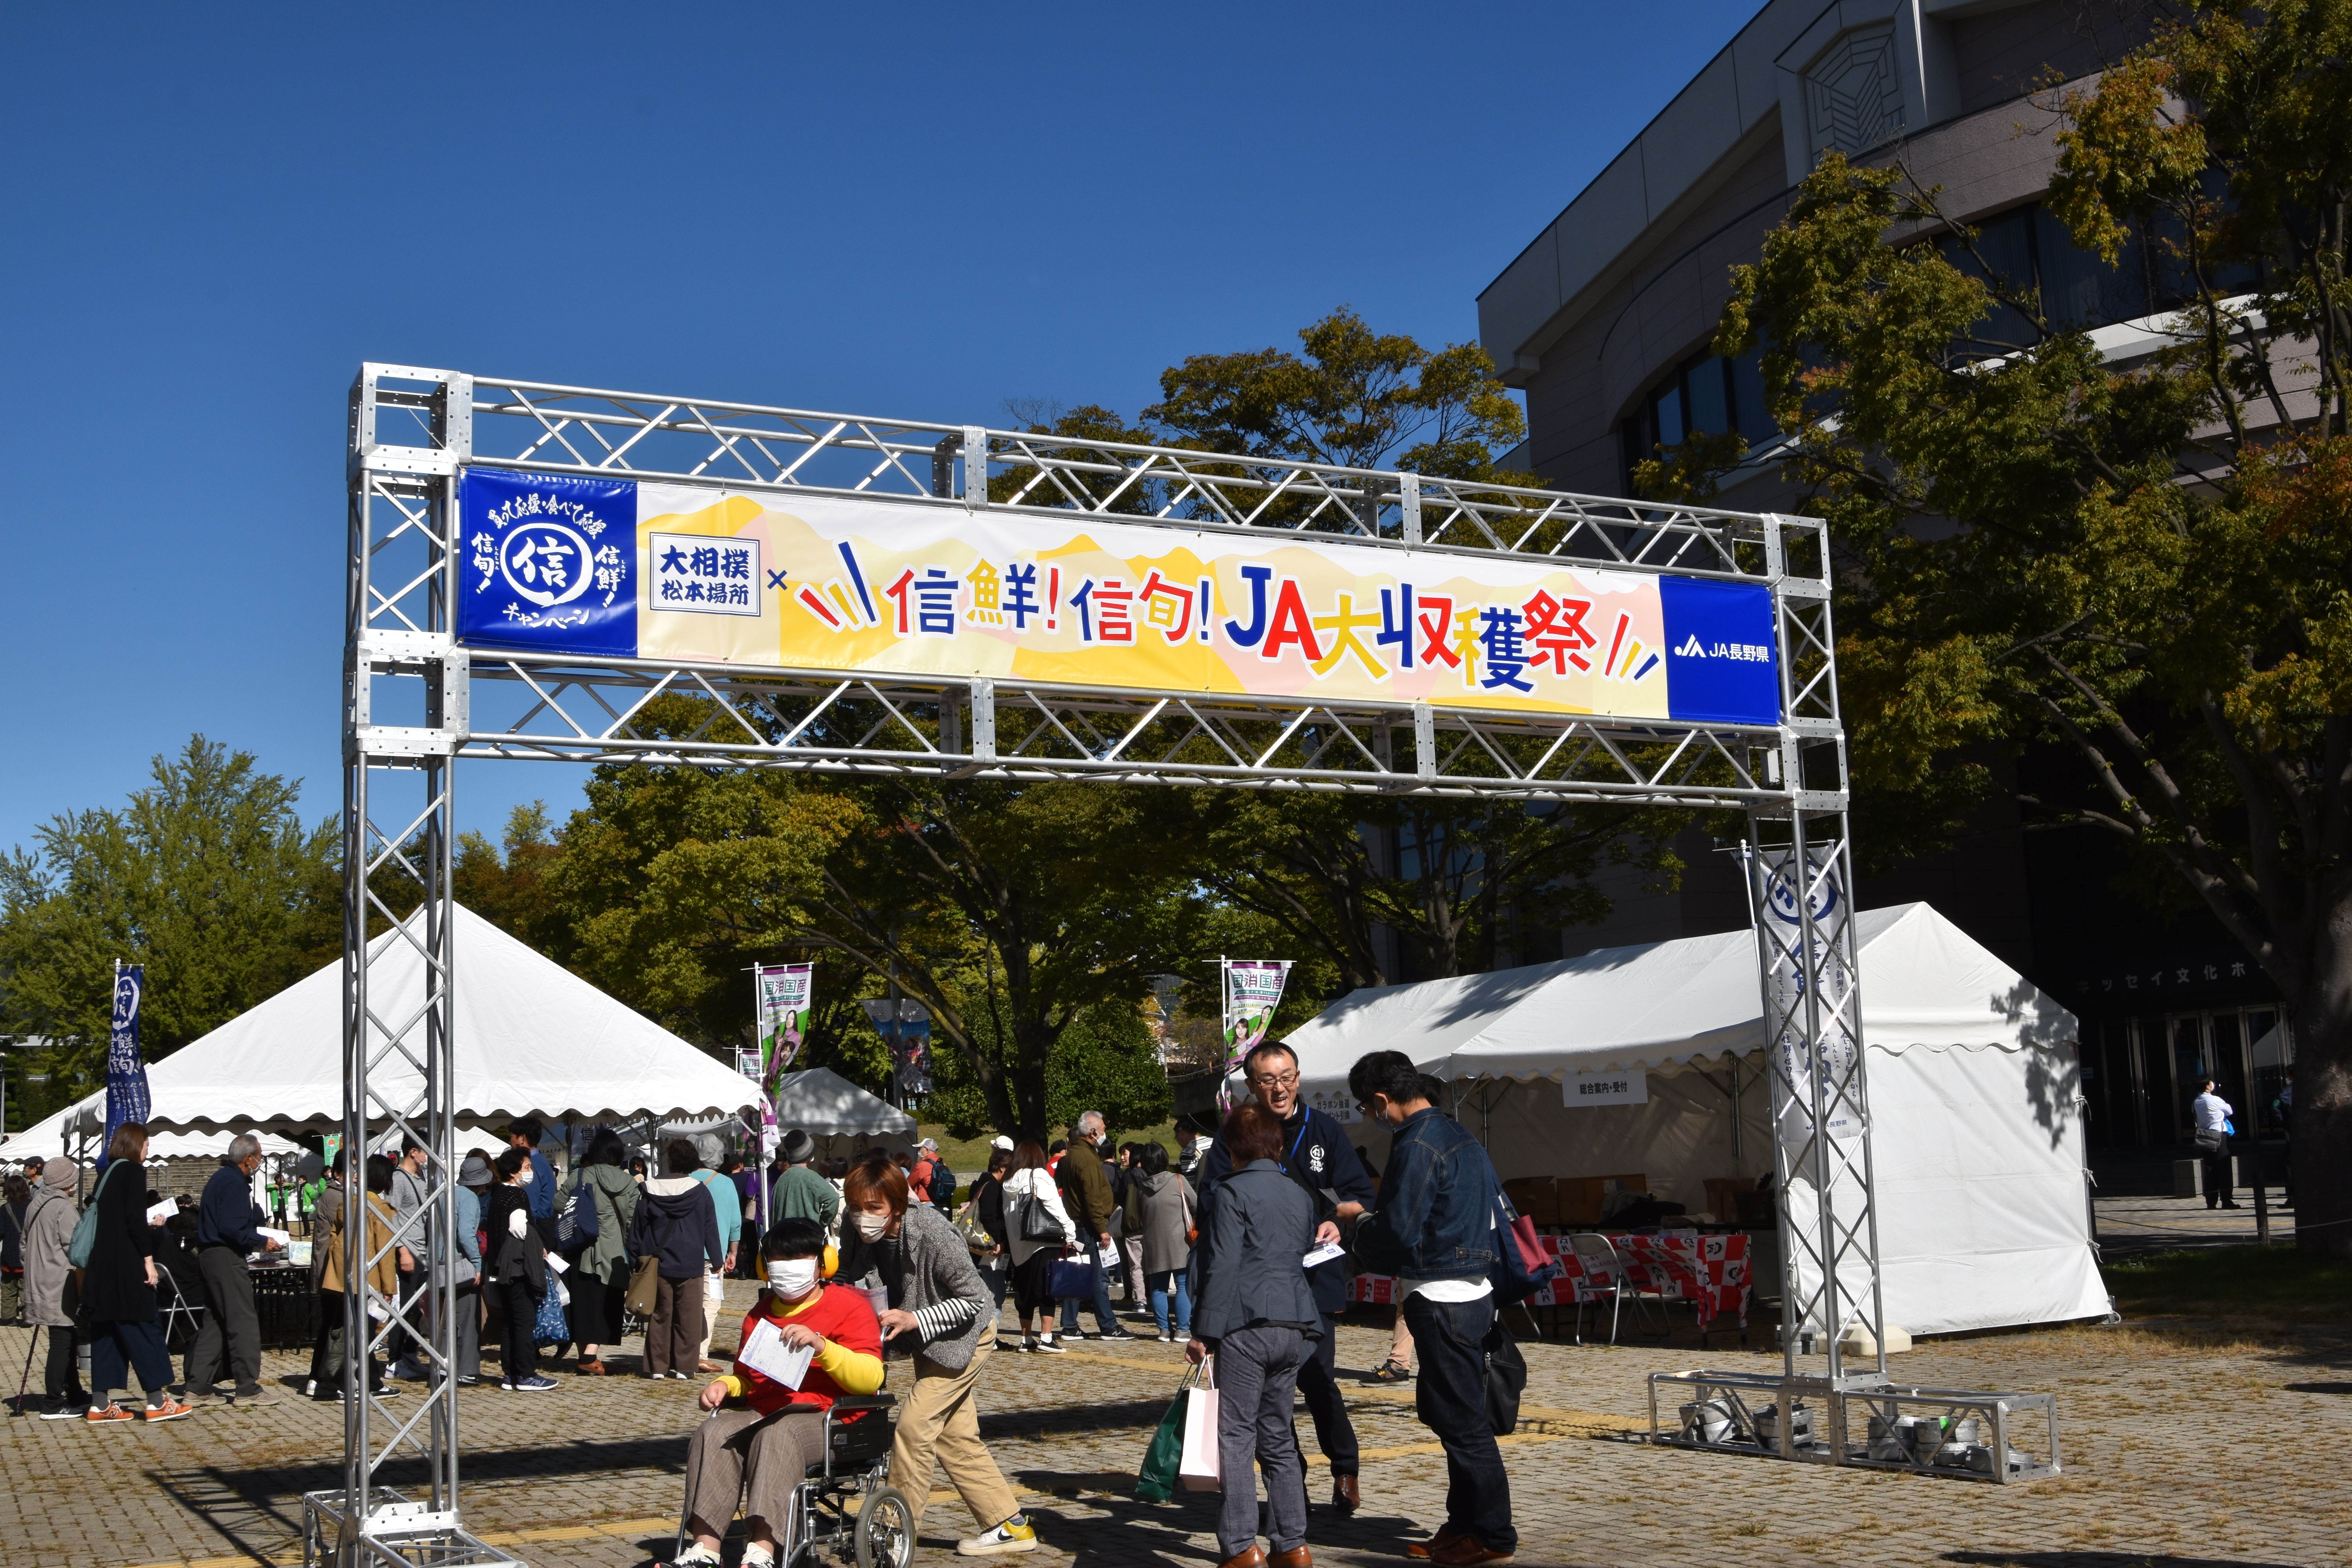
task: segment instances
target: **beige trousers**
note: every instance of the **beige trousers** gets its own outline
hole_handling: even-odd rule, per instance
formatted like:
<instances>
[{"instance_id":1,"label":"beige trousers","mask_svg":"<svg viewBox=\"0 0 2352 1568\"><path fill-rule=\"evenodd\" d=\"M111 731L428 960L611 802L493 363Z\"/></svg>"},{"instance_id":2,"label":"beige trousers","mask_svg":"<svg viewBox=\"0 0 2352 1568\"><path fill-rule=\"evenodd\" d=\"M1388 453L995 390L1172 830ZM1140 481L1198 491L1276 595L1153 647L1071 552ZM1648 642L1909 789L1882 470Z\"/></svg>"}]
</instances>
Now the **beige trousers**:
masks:
<instances>
[{"instance_id":1,"label":"beige trousers","mask_svg":"<svg viewBox=\"0 0 2352 1568\"><path fill-rule=\"evenodd\" d=\"M992 1322L983 1327L969 1365L960 1372L951 1371L917 1354L915 1384L898 1417L889 1471L889 1485L905 1495L913 1516L911 1524L919 1527L928 1501L935 1457L981 1529L990 1528L1019 1512L1016 1498L980 1436L975 1393L979 1373L993 1350L997 1328Z\"/></svg>"}]
</instances>

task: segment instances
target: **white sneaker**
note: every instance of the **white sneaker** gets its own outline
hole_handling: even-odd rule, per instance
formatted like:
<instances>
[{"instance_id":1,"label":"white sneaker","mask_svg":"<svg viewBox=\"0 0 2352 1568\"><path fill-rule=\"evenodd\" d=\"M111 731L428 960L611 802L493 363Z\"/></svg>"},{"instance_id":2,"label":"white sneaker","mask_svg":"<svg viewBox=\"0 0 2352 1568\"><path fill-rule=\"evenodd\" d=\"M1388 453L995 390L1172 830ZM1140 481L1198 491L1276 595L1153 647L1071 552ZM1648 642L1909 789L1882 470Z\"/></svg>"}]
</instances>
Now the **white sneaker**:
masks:
<instances>
[{"instance_id":1,"label":"white sneaker","mask_svg":"<svg viewBox=\"0 0 2352 1568\"><path fill-rule=\"evenodd\" d=\"M960 1555L971 1556L1034 1552L1038 1544L1034 1529L1022 1514L1015 1516L974 1537L958 1541L957 1551Z\"/></svg>"}]
</instances>

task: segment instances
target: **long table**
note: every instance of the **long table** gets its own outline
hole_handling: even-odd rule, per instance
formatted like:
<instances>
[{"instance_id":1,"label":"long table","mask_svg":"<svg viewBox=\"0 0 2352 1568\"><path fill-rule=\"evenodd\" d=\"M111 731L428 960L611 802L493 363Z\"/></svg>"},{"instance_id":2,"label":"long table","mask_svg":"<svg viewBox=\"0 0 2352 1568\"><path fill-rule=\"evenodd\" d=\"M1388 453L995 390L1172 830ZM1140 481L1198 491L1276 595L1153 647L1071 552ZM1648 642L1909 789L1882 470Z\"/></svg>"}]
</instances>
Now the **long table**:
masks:
<instances>
[{"instance_id":1,"label":"long table","mask_svg":"<svg viewBox=\"0 0 2352 1568\"><path fill-rule=\"evenodd\" d=\"M1702 1235L1682 1230L1653 1234L1604 1233L1619 1255L1617 1270L1576 1255L1564 1233L1541 1237L1546 1251L1563 1268L1561 1276L1539 1288L1528 1300L1528 1306L1562 1306L1598 1301L1617 1286L1665 1300L1690 1302L1702 1331L1718 1316L1734 1315L1744 1332L1752 1295L1747 1234ZM1393 1277L1361 1273L1349 1281L1349 1300L1359 1303L1387 1304L1396 1300Z\"/></svg>"}]
</instances>

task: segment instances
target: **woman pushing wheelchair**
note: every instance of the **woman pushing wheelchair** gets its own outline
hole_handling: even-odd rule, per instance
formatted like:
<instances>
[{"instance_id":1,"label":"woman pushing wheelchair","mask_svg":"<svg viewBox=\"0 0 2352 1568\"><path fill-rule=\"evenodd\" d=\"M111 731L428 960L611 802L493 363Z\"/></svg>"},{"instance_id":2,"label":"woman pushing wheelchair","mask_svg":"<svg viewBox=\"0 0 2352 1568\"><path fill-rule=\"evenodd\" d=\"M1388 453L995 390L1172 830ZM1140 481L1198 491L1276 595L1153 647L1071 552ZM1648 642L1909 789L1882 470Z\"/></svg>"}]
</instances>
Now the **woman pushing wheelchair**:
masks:
<instances>
[{"instance_id":1,"label":"woman pushing wheelchair","mask_svg":"<svg viewBox=\"0 0 2352 1568\"><path fill-rule=\"evenodd\" d=\"M827 1237L814 1221L787 1217L770 1229L761 1242L767 1288L742 1324L742 1342L748 1344L762 1324L772 1324L783 1348L814 1352L797 1391L764 1375L738 1358L734 1373L711 1381L698 1401L710 1415L698 1428L689 1447L685 1527L694 1542L676 1559L676 1568L716 1568L724 1533L741 1501L747 1516L743 1568L764 1568L777 1561L777 1531L790 1529L795 1491L812 1468L824 1465L827 1411L839 1397L874 1394L885 1383L881 1330L864 1292L824 1280ZM869 1409L852 1419L885 1421L885 1412Z\"/></svg>"}]
</instances>

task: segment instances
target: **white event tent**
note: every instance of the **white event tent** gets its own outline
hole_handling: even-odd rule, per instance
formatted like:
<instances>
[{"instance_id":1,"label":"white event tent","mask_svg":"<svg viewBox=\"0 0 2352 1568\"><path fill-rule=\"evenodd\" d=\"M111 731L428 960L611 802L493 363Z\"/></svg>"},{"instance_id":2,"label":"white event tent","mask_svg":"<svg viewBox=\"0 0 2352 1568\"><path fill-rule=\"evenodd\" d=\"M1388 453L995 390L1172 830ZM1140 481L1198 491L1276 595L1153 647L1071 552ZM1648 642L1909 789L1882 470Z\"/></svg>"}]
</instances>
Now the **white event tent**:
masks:
<instances>
[{"instance_id":1,"label":"white event tent","mask_svg":"<svg viewBox=\"0 0 2352 1568\"><path fill-rule=\"evenodd\" d=\"M103 1131L104 1097L102 1092L89 1100L74 1104L26 1128L0 1143L0 1163L81 1154L84 1132L71 1131L72 1124L86 1113L96 1120L86 1127L92 1156L99 1151L95 1141ZM159 1131L151 1135L148 1162L184 1158L221 1158L236 1135L227 1131L185 1133ZM258 1136L264 1156L279 1157L300 1153L300 1147L290 1140L265 1132Z\"/></svg>"},{"instance_id":2,"label":"white event tent","mask_svg":"<svg viewBox=\"0 0 2352 1568\"><path fill-rule=\"evenodd\" d=\"M759 1086L461 906L455 906L453 948L455 1034L453 1110L461 1127L496 1126L521 1114L591 1121L711 1116L757 1102ZM205 1132L340 1126L342 1102L342 973L341 963L329 965L150 1067L151 1125L160 1131ZM373 939L368 1005L377 1019L404 1023L424 1006L423 959L397 928ZM421 1074L400 1051L382 1055L371 1071L371 1088L389 1103L404 1103L420 1089ZM104 1117L102 1094L74 1108L93 1123Z\"/></svg>"},{"instance_id":3,"label":"white event tent","mask_svg":"<svg viewBox=\"0 0 2352 1568\"><path fill-rule=\"evenodd\" d=\"M1347 1070L1364 1052L1395 1048L1454 1088L1454 1112L1486 1146L1503 1178L1643 1174L1650 1193L1703 1210L1706 1178L1769 1174L1773 1161L1755 937L1743 931L1592 952L1559 963L1349 994L1289 1036L1309 1101L1351 1123L1350 1133L1383 1160L1387 1132L1355 1117ZM1856 914L1885 1321L1917 1334L2078 1319L2109 1311L2090 1233L2074 1017L1927 905L1916 903ZM1642 1103L1577 1104L1572 1097L1582 1074L1634 1075Z\"/></svg>"}]
</instances>

